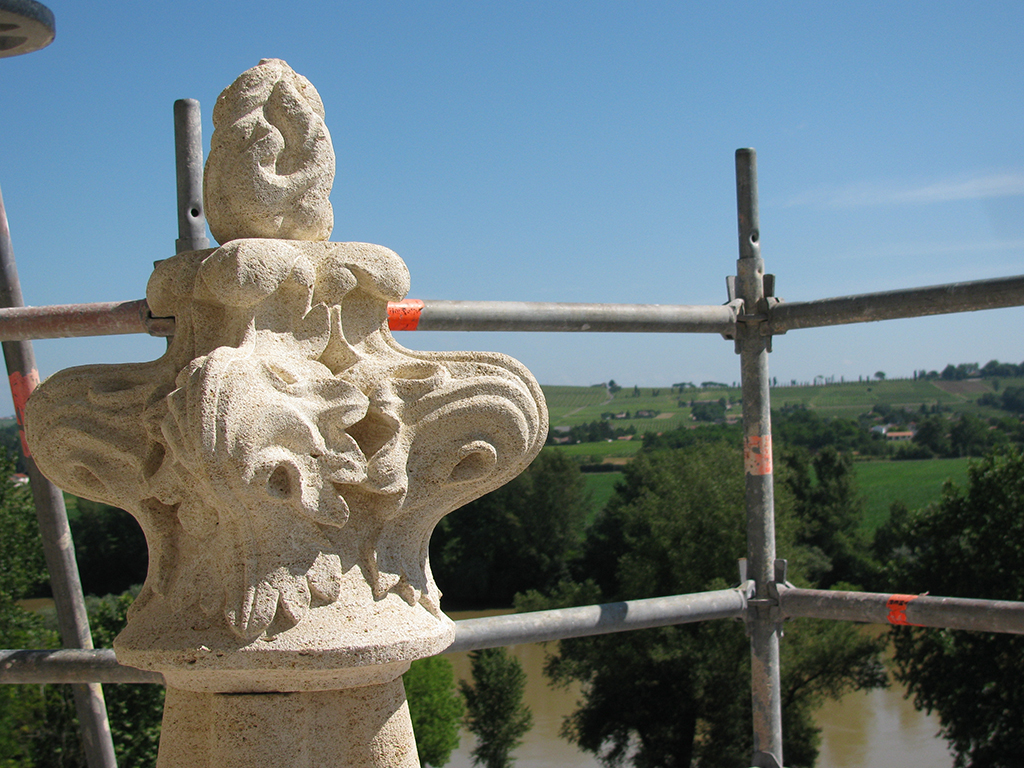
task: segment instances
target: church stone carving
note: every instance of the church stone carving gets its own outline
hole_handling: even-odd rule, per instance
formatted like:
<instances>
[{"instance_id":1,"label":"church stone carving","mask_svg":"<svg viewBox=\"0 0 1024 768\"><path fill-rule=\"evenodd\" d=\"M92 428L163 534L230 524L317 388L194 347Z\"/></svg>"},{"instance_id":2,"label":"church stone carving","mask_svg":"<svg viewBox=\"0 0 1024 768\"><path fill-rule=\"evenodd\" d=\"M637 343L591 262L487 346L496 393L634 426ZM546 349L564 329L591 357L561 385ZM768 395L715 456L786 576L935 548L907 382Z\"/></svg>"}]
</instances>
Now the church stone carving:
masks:
<instances>
[{"instance_id":1,"label":"church stone carving","mask_svg":"<svg viewBox=\"0 0 1024 768\"><path fill-rule=\"evenodd\" d=\"M28 440L43 472L76 495L123 507L139 520L151 550L148 578L114 647L122 663L163 672L171 689L164 726L222 706L199 694L317 691L391 685L412 660L442 651L453 639L453 623L441 612L427 557L429 534L443 515L510 480L533 459L546 437L547 417L540 389L524 366L500 354L415 352L398 345L388 331L387 302L401 299L409 288L409 273L398 255L379 245L327 242L334 220L328 197L334 174L334 154L320 97L310 83L279 60L264 60L236 80L218 99L203 193L211 230L222 247L177 255L158 264L146 292L154 316L174 316L177 328L165 356L148 363L76 367L56 374L37 389L28 406ZM201 752L184 725L166 735L160 765L179 764L167 755Z\"/></svg>"}]
</instances>

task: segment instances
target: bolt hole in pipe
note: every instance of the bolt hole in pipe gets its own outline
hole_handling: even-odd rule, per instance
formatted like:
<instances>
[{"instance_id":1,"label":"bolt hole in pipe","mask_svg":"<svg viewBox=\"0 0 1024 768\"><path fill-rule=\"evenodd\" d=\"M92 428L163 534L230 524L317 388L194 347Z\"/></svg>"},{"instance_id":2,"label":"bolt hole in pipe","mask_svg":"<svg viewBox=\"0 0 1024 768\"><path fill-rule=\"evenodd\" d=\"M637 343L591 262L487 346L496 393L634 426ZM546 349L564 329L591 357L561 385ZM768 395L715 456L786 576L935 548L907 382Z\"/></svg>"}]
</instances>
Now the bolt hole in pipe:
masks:
<instances>
[{"instance_id":1,"label":"bolt hole in pipe","mask_svg":"<svg viewBox=\"0 0 1024 768\"><path fill-rule=\"evenodd\" d=\"M196 208L192 208L189 213L194 218L198 218L200 214L199 210Z\"/></svg>"},{"instance_id":2,"label":"bolt hole in pipe","mask_svg":"<svg viewBox=\"0 0 1024 768\"><path fill-rule=\"evenodd\" d=\"M759 240L759 232L755 230L751 233L750 237L750 241L753 243L757 243Z\"/></svg>"}]
</instances>

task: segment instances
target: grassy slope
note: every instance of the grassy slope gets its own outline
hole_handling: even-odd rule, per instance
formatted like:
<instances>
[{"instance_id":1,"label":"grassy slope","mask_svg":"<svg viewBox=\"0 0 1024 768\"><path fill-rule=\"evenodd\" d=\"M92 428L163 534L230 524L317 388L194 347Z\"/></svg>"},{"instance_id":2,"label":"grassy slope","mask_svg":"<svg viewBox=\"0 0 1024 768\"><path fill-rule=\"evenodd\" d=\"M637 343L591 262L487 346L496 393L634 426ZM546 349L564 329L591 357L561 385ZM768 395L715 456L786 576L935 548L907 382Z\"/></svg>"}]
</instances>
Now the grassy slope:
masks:
<instances>
[{"instance_id":1,"label":"grassy slope","mask_svg":"<svg viewBox=\"0 0 1024 768\"><path fill-rule=\"evenodd\" d=\"M610 473L589 473L584 475L587 486L592 495L592 511L587 520L588 525L598 513L603 508L614 493L614 487L623 477L622 472L612 472Z\"/></svg>"},{"instance_id":2,"label":"grassy slope","mask_svg":"<svg viewBox=\"0 0 1024 768\"><path fill-rule=\"evenodd\" d=\"M902 501L912 510L940 500L943 485L949 479L962 488L966 485L969 458L896 462L888 461L856 462L855 467L858 486L865 502L865 513L861 528L870 535L888 519L890 506L893 502ZM593 515L600 511L614 492L614 485L622 479L621 472L584 474L587 485L592 494Z\"/></svg>"},{"instance_id":3,"label":"grassy slope","mask_svg":"<svg viewBox=\"0 0 1024 768\"><path fill-rule=\"evenodd\" d=\"M896 461L856 462L855 467L859 489L865 500L865 515L862 526L865 531L871 533L888 519L890 505L896 501L903 501L912 510L940 500L943 484L950 478L957 486L966 486L969 458L957 459L937 459L918 461Z\"/></svg>"},{"instance_id":4,"label":"grassy slope","mask_svg":"<svg viewBox=\"0 0 1024 768\"><path fill-rule=\"evenodd\" d=\"M619 440L608 442L584 443L572 445L558 446L557 449L572 457L577 458L583 463L600 463L607 458L628 458L634 456L642 446L642 440L635 438L629 441Z\"/></svg>"},{"instance_id":5,"label":"grassy slope","mask_svg":"<svg viewBox=\"0 0 1024 768\"><path fill-rule=\"evenodd\" d=\"M679 406L679 400L717 400L724 396L734 400L739 398L739 389L728 389L686 390L684 394L673 393L670 386L659 388L639 388L639 396L634 396L632 387L623 387L610 401L606 390L599 387L544 387L543 391L547 397L551 426L572 426L601 420L601 414L607 412L623 413L627 411L632 414L639 410L661 411L660 418L629 419L613 420L612 426L624 429L631 425L641 434L651 431L661 432L671 430L691 423L689 406ZM737 406L733 411L737 416L739 411ZM660 389L658 396L652 394Z\"/></svg>"},{"instance_id":6,"label":"grassy slope","mask_svg":"<svg viewBox=\"0 0 1024 768\"><path fill-rule=\"evenodd\" d=\"M922 404L930 407L939 404L946 410L987 415L1006 414L976 405L978 397L992 390L992 380L961 382L894 380L895 381L851 382L819 386L773 387L771 393L773 408L798 405L818 410L822 415L852 418L871 409L876 404L885 404L917 411ZM552 426L571 426L601 419L601 413L643 410L659 410L670 418L615 420L612 424L617 427L635 426L639 432L665 431L691 423L689 405L679 406L679 400L717 400L723 396L736 403L740 398L740 390L733 388L686 389L682 394L673 392L670 386L661 387L657 397L651 388L640 388L638 396L633 396L633 387L623 387L610 402L603 387L545 387ZM1000 379L1000 389L1012 386L1024 386L1024 379ZM730 413L739 414L737 405Z\"/></svg>"}]
</instances>

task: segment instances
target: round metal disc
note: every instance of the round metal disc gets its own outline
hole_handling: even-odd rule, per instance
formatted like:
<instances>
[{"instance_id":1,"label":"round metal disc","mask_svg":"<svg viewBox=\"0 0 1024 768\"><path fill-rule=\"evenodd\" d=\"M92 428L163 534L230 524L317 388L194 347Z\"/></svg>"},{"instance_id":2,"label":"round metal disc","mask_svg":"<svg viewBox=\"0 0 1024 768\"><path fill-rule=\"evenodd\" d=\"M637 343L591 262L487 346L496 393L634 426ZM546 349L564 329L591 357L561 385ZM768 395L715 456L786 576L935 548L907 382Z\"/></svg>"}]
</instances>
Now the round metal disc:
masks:
<instances>
[{"instance_id":1,"label":"round metal disc","mask_svg":"<svg viewBox=\"0 0 1024 768\"><path fill-rule=\"evenodd\" d=\"M43 48L53 41L55 34L54 14L47 8L34 0L0 0L0 57L8 57L31 52Z\"/></svg>"}]
</instances>

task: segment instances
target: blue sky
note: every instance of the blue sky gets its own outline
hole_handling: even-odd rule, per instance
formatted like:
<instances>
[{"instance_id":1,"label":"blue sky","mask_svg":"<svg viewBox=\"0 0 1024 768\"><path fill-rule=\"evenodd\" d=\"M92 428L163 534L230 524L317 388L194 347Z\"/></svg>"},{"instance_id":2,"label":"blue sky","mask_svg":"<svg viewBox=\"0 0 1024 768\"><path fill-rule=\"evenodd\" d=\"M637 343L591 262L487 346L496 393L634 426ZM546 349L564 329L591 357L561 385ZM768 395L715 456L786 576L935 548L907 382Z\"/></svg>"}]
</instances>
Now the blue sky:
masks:
<instances>
[{"instance_id":1,"label":"blue sky","mask_svg":"<svg viewBox=\"0 0 1024 768\"><path fill-rule=\"evenodd\" d=\"M315 84L323 99L338 158L333 239L377 242L398 251L412 270L412 298L438 299L720 304L737 255L733 153L737 147L754 146L759 158L762 253L784 299L796 300L1020 274L1024 249L1024 3L883 3L387 2L48 2L57 20L57 39L47 50L0 61L0 179L27 303L38 305L141 298L153 261L173 254L176 230L172 103L183 96L201 100L207 146L217 93L262 57L283 58ZM949 362L1023 361L1024 308L792 333L777 338L769 366L779 380L869 375L880 369L895 377ZM739 364L729 341L701 335L403 333L400 342L419 349L494 349L522 359L542 383L662 385L678 381L739 380ZM152 359L163 350L161 340L126 336L36 343L41 374L88 362Z\"/></svg>"}]
</instances>

